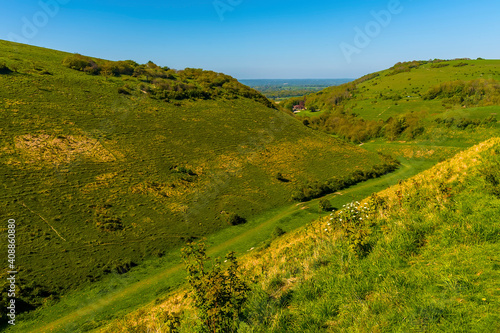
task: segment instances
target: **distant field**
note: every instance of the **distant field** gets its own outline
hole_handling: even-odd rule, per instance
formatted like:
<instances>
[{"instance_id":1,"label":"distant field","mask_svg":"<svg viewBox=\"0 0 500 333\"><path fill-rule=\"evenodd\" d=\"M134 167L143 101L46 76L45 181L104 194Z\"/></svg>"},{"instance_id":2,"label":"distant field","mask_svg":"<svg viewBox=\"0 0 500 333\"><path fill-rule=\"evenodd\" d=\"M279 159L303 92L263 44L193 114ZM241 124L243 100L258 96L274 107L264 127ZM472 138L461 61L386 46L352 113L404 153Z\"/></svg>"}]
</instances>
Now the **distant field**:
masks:
<instances>
[{"instance_id":1,"label":"distant field","mask_svg":"<svg viewBox=\"0 0 500 333\"><path fill-rule=\"evenodd\" d=\"M352 79L243 79L238 81L263 93L267 97L276 101L280 101L287 98L300 96L319 91L327 87L340 85L352 81Z\"/></svg>"}]
</instances>

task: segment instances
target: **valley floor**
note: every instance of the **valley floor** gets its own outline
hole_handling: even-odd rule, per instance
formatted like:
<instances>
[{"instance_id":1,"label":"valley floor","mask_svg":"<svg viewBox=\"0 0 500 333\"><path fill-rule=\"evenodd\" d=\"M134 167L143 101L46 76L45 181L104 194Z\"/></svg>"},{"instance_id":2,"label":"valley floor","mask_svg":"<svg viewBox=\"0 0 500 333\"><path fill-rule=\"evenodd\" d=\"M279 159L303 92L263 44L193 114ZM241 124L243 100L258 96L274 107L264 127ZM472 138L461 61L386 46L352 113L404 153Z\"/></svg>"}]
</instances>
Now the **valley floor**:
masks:
<instances>
[{"instance_id":1,"label":"valley floor","mask_svg":"<svg viewBox=\"0 0 500 333\"><path fill-rule=\"evenodd\" d=\"M112 275L91 288L74 292L65 297L58 303L40 309L27 315L20 316L16 330L7 330L12 332L20 330L32 332L59 332L65 331L80 332L99 327L108 320L115 318L160 298L183 283L185 275L178 251L173 251L159 260L146 263L124 275ZM207 244L209 245L208 254L212 257L219 257L230 251L246 253L266 242L271 236L273 230L278 226L288 232L305 225L325 214L318 211L319 198L308 202L294 204L267 212L243 225L227 229L208 237ZM399 169L390 174L364 182L340 192L328 195L324 198L329 199L334 207L339 207L353 200L359 200L408 178L436 164L435 160L404 159Z\"/></svg>"}]
</instances>

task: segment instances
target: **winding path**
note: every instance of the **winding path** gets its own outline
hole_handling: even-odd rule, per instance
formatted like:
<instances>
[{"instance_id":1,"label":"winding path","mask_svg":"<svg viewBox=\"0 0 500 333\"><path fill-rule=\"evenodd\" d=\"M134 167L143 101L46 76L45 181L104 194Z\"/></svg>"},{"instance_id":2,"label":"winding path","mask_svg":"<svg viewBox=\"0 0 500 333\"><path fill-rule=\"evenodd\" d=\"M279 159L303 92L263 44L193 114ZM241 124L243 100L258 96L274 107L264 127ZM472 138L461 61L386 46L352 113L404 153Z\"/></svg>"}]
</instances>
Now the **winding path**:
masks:
<instances>
[{"instance_id":1,"label":"winding path","mask_svg":"<svg viewBox=\"0 0 500 333\"><path fill-rule=\"evenodd\" d=\"M178 264L149 277L127 286L111 294L107 294L99 299L94 299L91 304L87 304L82 306L77 310L64 314L58 319L48 323L43 321L43 317L39 319L37 327L27 327L22 329L29 329L29 332L37 333L56 332L78 332L78 322L84 318L97 318L99 313L105 309L119 303L122 299L133 297L140 297L142 291L147 289L169 276L179 272L183 269L183 265ZM364 182L342 191L342 193L334 193L326 196L326 198L334 200L337 195L347 202L351 199L362 199L361 195L368 189L372 189L376 192L395 183L400 179L407 178L421 171L410 163L405 162L394 172L381 177ZM244 232L226 241L212 247L208 249L207 254L212 255L219 252L225 252L230 251L232 246L243 240L254 236L264 228L274 224L282 219L302 210L307 206L311 206L316 204L323 198L319 198L300 204L292 204L274 216L255 227ZM16 330L6 330L13 333Z\"/></svg>"}]
</instances>

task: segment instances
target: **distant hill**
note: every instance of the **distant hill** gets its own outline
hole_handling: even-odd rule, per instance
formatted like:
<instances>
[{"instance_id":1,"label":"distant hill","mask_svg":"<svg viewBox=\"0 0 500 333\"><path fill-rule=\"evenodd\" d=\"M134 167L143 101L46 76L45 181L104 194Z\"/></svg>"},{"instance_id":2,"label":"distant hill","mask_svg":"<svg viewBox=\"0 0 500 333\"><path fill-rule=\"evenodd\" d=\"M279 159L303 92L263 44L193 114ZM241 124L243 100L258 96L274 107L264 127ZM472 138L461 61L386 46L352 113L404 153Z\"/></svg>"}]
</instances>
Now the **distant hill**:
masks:
<instances>
[{"instance_id":1,"label":"distant hill","mask_svg":"<svg viewBox=\"0 0 500 333\"><path fill-rule=\"evenodd\" d=\"M18 255L23 273L19 280L25 310L38 306L47 298L55 299L67 291L98 280L110 272L122 274L148 257L161 256L185 242L244 221L265 210L291 202L292 193L308 184L319 184L336 177L347 177L354 172L363 176L386 163L383 157L304 126L301 122L274 108L274 104L258 92L243 85L227 75L196 69L176 70L150 63L140 65L130 60L117 62L8 42L0 40L0 109L3 115L0 120L0 181L4 188L0 205L3 217L18 220Z\"/></svg>"},{"instance_id":2,"label":"distant hill","mask_svg":"<svg viewBox=\"0 0 500 333\"><path fill-rule=\"evenodd\" d=\"M484 130L496 125L500 108L500 60L484 60L457 59L451 60L416 61L399 63L386 70L367 75L350 83L328 88L301 98L291 99L282 104L290 111L295 104L304 103L309 112L303 114L309 116L308 122L312 128L321 129L351 141L360 142L381 137L392 141L399 140L434 140L437 132L444 134L439 138L460 136L473 144L490 137ZM471 131L476 128L475 140L471 141L465 130ZM314 113L315 109L321 112Z\"/></svg>"},{"instance_id":3,"label":"distant hill","mask_svg":"<svg viewBox=\"0 0 500 333\"><path fill-rule=\"evenodd\" d=\"M344 78L346 79L243 79L237 80L240 82L248 86L253 88L257 87L276 86L282 86L289 85L287 86L306 87L323 87L334 86L353 81L354 79Z\"/></svg>"}]
</instances>

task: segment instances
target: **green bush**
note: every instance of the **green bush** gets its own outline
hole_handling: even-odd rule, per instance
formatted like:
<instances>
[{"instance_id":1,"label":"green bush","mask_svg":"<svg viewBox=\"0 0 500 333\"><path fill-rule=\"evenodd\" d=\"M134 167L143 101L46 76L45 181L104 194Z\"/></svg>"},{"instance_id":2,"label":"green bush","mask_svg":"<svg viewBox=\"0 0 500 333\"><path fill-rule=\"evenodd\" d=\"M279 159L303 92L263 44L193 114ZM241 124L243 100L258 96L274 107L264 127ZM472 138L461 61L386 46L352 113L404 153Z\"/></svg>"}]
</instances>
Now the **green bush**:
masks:
<instances>
[{"instance_id":1,"label":"green bush","mask_svg":"<svg viewBox=\"0 0 500 333\"><path fill-rule=\"evenodd\" d=\"M275 239L285 234L286 233L281 227L277 226L273 231L270 238Z\"/></svg>"},{"instance_id":2,"label":"green bush","mask_svg":"<svg viewBox=\"0 0 500 333\"><path fill-rule=\"evenodd\" d=\"M240 314L249 294L249 288L240 276L238 263L235 256L234 252L230 252L226 257L229 267L225 270L222 269L222 263L217 259L209 270L206 266L206 262L210 259L206 256L206 248L204 243L189 243L182 251L183 259L185 263L188 275L188 281L193 292L194 304L198 311L198 316L202 322L195 329L199 332L220 332L229 333L238 331Z\"/></svg>"},{"instance_id":3,"label":"green bush","mask_svg":"<svg viewBox=\"0 0 500 333\"><path fill-rule=\"evenodd\" d=\"M242 217L235 213L230 213L227 218L228 223L233 226L243 224L247 222L245 218Z\"/></svg>"},{"instance_id":4,"label":"green bush","mask_svg":"<svg viewBox=\"0 0 500 333\"><path fill-rule=\"evenodd\" d=\"M0 64L0 74L9 74L13 72L6 64Z\"/></svg>"},{"instance_id":5,"label":"green bush","mask_svg":"<svg viewBox=\"0 0 500 333\"><path fill-rule=\"evenodd\" d=\"M330 201L329 200L325 198L325 199L320 200L319 205L320 210L325 211L331 211L333 208Z\"/></svg>"},{"instance_id":6,"label":"green bush","mask_svg":"<svg viewBox=\"0 0 500 333\"><path fill-rule=\"evenodd\" d=\"M67 67L73 69L81 71L83 71L88 67L94 68L96 65L92 58L78 54L71 54L64 58L62 64Z\"/></svg>"}]
</instances>

